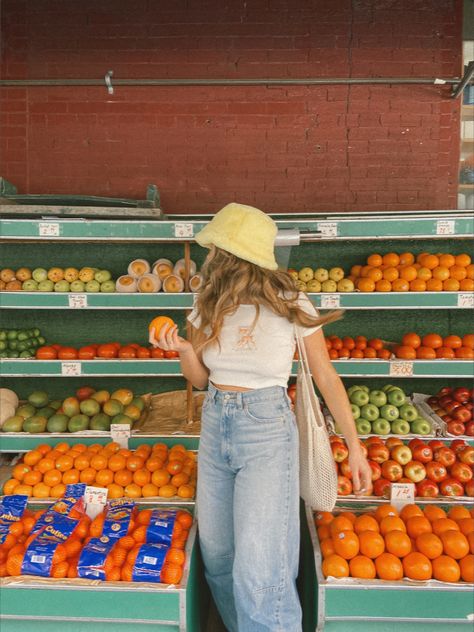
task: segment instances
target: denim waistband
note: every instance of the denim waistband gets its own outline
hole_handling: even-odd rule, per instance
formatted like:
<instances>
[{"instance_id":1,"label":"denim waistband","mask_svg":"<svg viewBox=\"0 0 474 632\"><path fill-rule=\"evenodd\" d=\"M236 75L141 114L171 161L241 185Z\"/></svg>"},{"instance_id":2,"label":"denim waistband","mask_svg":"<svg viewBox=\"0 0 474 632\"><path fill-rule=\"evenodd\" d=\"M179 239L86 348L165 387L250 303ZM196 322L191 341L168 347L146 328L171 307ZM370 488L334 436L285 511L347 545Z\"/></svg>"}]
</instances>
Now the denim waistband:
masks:
<instances>
[{"instance_id":1,"label":"denim waistband","mask_svg":"<svg viewBox=\"0 0 474 632\"><path fill-rule=\"evenodd\" d=\"M209 383L208 388L209 397L215 402L234 401L239 405L246 403L274 400L282 396L287 398L286 389L279 385L246 391L238 391L222 390L217 388L211 383Z\"/></svg>"}]
</instances>

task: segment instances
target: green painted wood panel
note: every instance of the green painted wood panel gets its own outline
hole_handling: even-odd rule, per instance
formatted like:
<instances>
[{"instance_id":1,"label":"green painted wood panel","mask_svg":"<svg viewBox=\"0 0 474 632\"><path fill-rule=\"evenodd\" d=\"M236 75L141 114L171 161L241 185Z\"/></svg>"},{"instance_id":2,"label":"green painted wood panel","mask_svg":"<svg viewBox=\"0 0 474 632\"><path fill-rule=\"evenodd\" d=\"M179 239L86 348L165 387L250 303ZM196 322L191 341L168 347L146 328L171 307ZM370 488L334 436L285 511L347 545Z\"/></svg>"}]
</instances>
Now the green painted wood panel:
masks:
<instances>
[{"instance_id":1,"label":"green painted wood panel","mask_svg":"<svg viewBox=\"0 0 474 632\"><path fill-rule=\"evenodd\" d=\"M129 624L119 623L115 621L86 622L65 620L55 621L50 620L46 621L36 619L32 620L16 619L13 620L4 618L0 620L0 629L4 632L97 632L100 625L100 630L105 630L105 632L177 632L180 628L176 625L138 624L135 622Z\"/></svg>"},{"instance_id":2,"label":"green painted wood panel","mask_svg":"<svg viewBox=\"0 0 474 632\"><path fill-rule=\"evenodd\" d=\"M65 434L42 434L32 435L19 433L17 434L0 434L0 452L22 452L30 450L40 443L53 446L60 441L65 441L72 445L79 443L90 445L98 443L105 444L112 439L103 435L90 437L86 435L77 435L73 433ZM177 443L184 445L188 450L198 450L199 436L191 436L175 435L171 437L165 437L161 435L147 436L132 435L129 441L129 448L134 449L142 444L146 444L153 445L158 442L171 446Z\"/></svg>"},{"instance_id":3,"label":"green painted wood panel","mask_svg":"<svg viewBox=\"0 0 474 632\"><path fill-rule=\"evenodd\" d=\"M467 622L463 625L448 623L420 623L396 621L389 622L379 621L371 622L366 619L362 621L327 621L324 627L324 632L452 632L456 631L461 632L465 631L467 632L472 630L472 622Z\"/></svg>"}]
</instances>

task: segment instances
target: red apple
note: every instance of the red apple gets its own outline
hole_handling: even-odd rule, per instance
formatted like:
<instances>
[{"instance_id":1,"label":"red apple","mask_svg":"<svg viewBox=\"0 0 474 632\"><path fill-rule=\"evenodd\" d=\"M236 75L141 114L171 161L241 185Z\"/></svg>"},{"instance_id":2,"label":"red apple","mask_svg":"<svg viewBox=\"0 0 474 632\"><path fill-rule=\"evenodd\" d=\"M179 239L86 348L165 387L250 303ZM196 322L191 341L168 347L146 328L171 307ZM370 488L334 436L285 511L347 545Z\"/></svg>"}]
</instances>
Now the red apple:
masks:
<instances>
[{"instance_id":1,"label":"red apple","mask_svg":"<svg viewBox=\"0 0 474 632\"><path fill-rule=\"evenodd\" d=\"M449 395L444 395L440 397L439 397L438 401L440 406L444 408L447 404L452 403L453 400L451 396Z\"/></svg>"},{"instance_id":2,"label":"red apple","mask_svg":"<svg viewBox=\"0 0 474 632\"><path fill-rule=\"evenodd\" d=\"M468 410L466 406L461 405L458 409L454 411L453 416L454 419L463 423L466 423L472 420L472 413Z\"/></svg>"},{"instance_id":3,"label":"red apple","mask_svg":"<svg viewBox=\"0 0 474 632\"><path fill-rule=\"evenodd\" d=\"M465 424L465 435L468 436L474 436L474 421L469 421L469 422Z\"/></svg>"},{"instance_id":4,"label":"red apple","mask_svg":"<svg viewBox=\"0 0 474 632\"><path fill-rule=\"evenodd\" d=\"M348 459L346 459L340 463L339 466L341 472L343 476L349 479L352 479L352 472L351 472Z\"/></svg>"},{"instance_id":5,"label":"red apple","mask_svg":"<svg viewBox=\"0 0 474 632\"><path fill-rule=\"evenodd\" d=\"M405 476L398 481L400 483L404 483L413 484L413 481L409 478Z\"/></svg>"},{"instance_id":6,"label":"red apple","mask_svg":"<svg viewBox=\"0 0 474 632\"><path fill-rule=\"evenodd\" d=\"M470 497L474 497L474 478L473 478L465 484L465 495Z\"/></svg>"},{"instance_id":7,"label":"red apple","mask_svg":"<svg viewBox=\"0 0 474 632\"><path fill-rule=\"evenodd\" d=\"M416 445L424 445L424 441L419 438L413 438L408 442L408 446L412 451Z\"/></svg>"},{"instance_id":8,"label":"red apple","mask_svg":"<svg viewBox=\"0 0 474 632\"><path fill-rule=\"evenodd\" d=\"M344 440L340 437L336 435L330 435L329 438L330 443L340 443L344 444Z\"/></svg>"},{"instance_id":9,"label":"red apple","mask_svg":"<svg viewBox=\"0 0 474 632\"><path fill-rule=\"evenodd\" d=\"M466 402L468 403L464 404L465 408L472 412L474 408L474 404L471 402Z\"/></svg>"},{"instance_id":10,"label":"red apple","mask_svg":"<svg viewBox=\"0 0 474 632\"><path fill-rule=\"evenodd\" d=\"M449 394L451 393L453 389L450 387L442 387L437 394L437 396L438 398Z\"/></svg>"},{"instance_id":11,"label":"red apple","mask_svg":"<svg viewBox=\"0 0 474 632\"><path fill-rule=\"evenodd\" d=\"M347 477L339 475L338 478L338 484L337 491L338 495L342 496L346 496L352 493L352 483Z\"/></svg>"},{"instance_id":12,"label":"red apple","mask_svg":"<svg viewBox=\"0 0 474 632\"><path fill-rule=\"evenodd\" d=\"M472 470L470 466L464 463L460 462L455 462L450 469L450 475L456 479L460 482L464 484L473 478L473 474Z\"/></svg>"},{"instance_id":13,"label":"red apple","mask_svg":"<svg viewBox=\"0 0 474 632\"><path fill-rule=\"evenodd\" d=\"M456 436L460 436L465 434L465 424L459 421L453 420L447 423L447 432L451 435Z\"/></svg>"},{"instance_id":14,"label":"red apple","mask_svg":"<svg viewBox=\"0 0 474 632\"><path fill-rule=\"evenodd\" d=\"M470 392L468 388L464 387L457 387L452 393L452 397L457 401L463 404L469 401Z\"/></svg>"},{"instance_id":15,"label":"red apple","mask_svg":"<svg viewBox=\"0 0 474 632\"><path fill-rule=\"evenodd\" d=\"M373 492L375 496L388 498L390 495L390 489L391 483L388 479L381 478L374 482L373 488Z\"/></svg>"},{"instance_id":16,"label":"red apple","mask_svg":"<svg viewBox=\"0 0 474 632\"><path fill-rule=\"evenodd\" d=\"M429 405L432 407L436 405L437 407L438 403L438 397L434 396L431 396L426 400L428 405Z\"/></svg>"},{"instance_id":17,"label":"red apple","mask_svg":"<svg viewBox=\"0 0 474 632\"><path fill-rule=\"evenodd\" d=\"M433 481L428 479L424 479L424 480L416 484L416 496L423 497L437 497L439 494L439 488L437 484Z\"/></svg>"},{"instance_id":18,"label":"red apple","mask_svg":"<svg viewBox=\"0 0 474 632\"><path fill-rule=\"evenodd\" d=\"M403 441L400 438L396 437L390 437L386 439L385 444L391 451L395 446L400 445L404 445Z\"/></svg>"},{"instance_id":19,"label":"red apple","mask_svg":"<svg viewBox=\"0 0 474 632\"><path fill-rule=\"evenodd\" d=\"M444 447L444 443L441 440L437 439L433 439L428 442L428 445L432 448L430 449L434 450L440 447Z\"/></svg>"},{"instance_id":20,"label":"red apple","mask_svg":"<svg viewBox=\"0 0 474 632\"><path fill-rule=\"evenodd\" d=\"M459 460L463 463L473 466L474 464L474 446L471 446L467 445L463 449L459 451L458 455L457 455Z\"/></svg>"},{"instance_id":21,"label":"red apple","mask_svg":"<svg viewBox=\"0 0 474 632\"><path fill-rule=\"evenodd\" d=\"M425 467L426 467L427 478L435 482L440 482L448 477L447 468L443 465L435 461L430 461L432 462L427 463Z\"/></svg>"},{"instance_id":22,"label":"red apple","mask_svg":"<svg viewBox=\"0 0 474 632\"><path fill-rule=\"evenodd\" d=\"M396 445L391 451L390 455L393 460L402 465L406 465L410 461L412 460L412 450L406 445L402 444L400 445ZM418 446L415 446L415 450L416 450Z\"/></svg>"},{"instance_id":23,"label":"red apple","mask_svg":"<svg viewBox=\"0 0 474 632\"><path fill-rule=\"evenodd\" d=\"M456 462L456 456L455 452L446 446L444 446L434 450L434 460L442 464L448 468Z\"/></svg>"},{"instance_id":24,"label":"red apple","mask_svg":"<svg viewBox=\"0 0 474 632\"><path fill-rule=\"evenodd\" d=\"M448 403L442 408L444 408L446 412L450 414L455 412L457 409L462 407L463 406L459 402L453 401Z\"/></svg>"},{"instance_id":25,"label":"red apple","mask_svg":"<svg viewBox=\"0 0 474 632\"><path fill-rule=\"evenodd\" d=\"M456 439L451 442L450 446L453 451L457 454L468 445L464 439Z\"/></svg>"},{"instance_id":26,"label":"red apple","mask_svg":"<svg viewBox=\"0 0 474 632\"><path fill-rule=\"evenodd\" d=\"M417 483L426 478L426 471L425 467L422 463L415 461L411 461L405 465L404 469L404 473L412 482Z\"/></svg>"},{"instance_id":27,"label":"red apple","mask_svg":"<svg viewBox=\"0 0 474 632\"><path fill-rule=\"evenodd\" d=\"M381 466L377 463L373 461L369 460L368 463L372 471L372 480L373 482L381 478L382 475Z\"/></svg>"},{"instance_id":28,"label":"red apple","mask_svg":"<svg viewBox=\"0 0 474 632\"><path fill-rule=\"evenodd\" d=\"M464 496L464 488L462 484L458 480L454 478L448 478L440 483L440 490L442 495L447 496Z\"/></svg>"},{"instance_id":29,"label":"red apple","mask_svg":"<svg viewBox=\"0 0 474 632\"><path fill-rule=\"evenodd\" d=\"M391 482L395 482L400 480L403 475L403 469L400 463L394 460L390 459L382 464L382 476Z\"/></svg>"},{"instance_id":30,"label":"red apple","mask_svg":"<svg viewBox=\"0 0 474 632\"><path fill-rule=\"evenodd\" d=\"M378 463L382 463L386 461L390 458L390 452L388 448L382 443L378 444L379 443L375 443L370 445L368 449L368 455L369 459L374 461Z\"/></svg>"},{"instance_id":31,"label":"red apple","mask_svg":"<svg viewBox=\"0 0 474 632\"><path fill-rule=\"evenodd\" d=\"M425 463L430 462L433 458L433 451L429 445L417 445L413 451L413 459L420 462Z\"/></svg>"},{"instance_id":32,"label":"red apple","mask_svg":"<svg viewBox=\"0 0 474 632\"><path fill-rule=\"evenodd\" d=\"M365 440L365 445L368 447L373 444L382 444L384 443L382 438L381 437L376 435L372 435Z\"/></svg>"},{"instance_id":33,"label":"red apple","mask_svg":"<svg viewBox=\"0 0 474 632\"><path fill-rule=\"evenodd\" d=\"M336 463L340 463L349 456L349 450L343 443L333 442L331 445L334 460Z\"/></svg>"}]
</instances>

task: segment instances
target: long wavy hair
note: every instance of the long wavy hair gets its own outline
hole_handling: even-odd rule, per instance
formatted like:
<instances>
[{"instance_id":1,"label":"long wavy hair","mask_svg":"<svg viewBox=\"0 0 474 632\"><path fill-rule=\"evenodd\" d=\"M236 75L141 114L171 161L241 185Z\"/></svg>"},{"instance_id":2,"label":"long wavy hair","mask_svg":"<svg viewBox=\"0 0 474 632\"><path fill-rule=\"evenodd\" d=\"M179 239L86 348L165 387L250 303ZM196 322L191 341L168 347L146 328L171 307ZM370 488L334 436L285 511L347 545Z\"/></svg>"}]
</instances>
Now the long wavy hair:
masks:
<instances>
[{"instance_id":1,"label":"long wavy hair","mask_svg":"<svg viewBox=\"0 0 474 632\"><path fill-rule=\"evenodd\" d=\"M301 309L297 303L299 292L292 277L283 270L271 271L249 262L212 245L210 252L201 270L202 285L196 299L196 308L201 320L194 341L198 350L214 342L219 343L219 336L222 329L224 318L234 313L240 304L253 304L256 309L256 314L252 327L256 325L260 312L260 307L265 306L276 314L285 318L290 322L306 327L312 327L336 321L342 317L343 310L332 311L323 316L313 317Z\"/></svg>"}]
</instances>

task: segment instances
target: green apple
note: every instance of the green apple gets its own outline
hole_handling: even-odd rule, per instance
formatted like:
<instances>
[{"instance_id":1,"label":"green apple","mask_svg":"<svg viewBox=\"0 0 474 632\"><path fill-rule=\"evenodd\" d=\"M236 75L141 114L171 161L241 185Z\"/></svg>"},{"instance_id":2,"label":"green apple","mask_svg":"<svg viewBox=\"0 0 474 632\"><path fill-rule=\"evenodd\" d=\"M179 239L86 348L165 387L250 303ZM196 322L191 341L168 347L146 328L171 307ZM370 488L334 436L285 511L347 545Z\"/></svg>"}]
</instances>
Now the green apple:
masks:
<instances>
[{"instance_id":1,"label":"green apple","mask_svg":"<svg viewBox=\"0 0 474 632\"><path fill-rule=\"evenodd\" d=\"M312 279L313 279L313 272L312 268L308 267L305 267L298 271L298 279L306 283Z\"/></svg>"},{"instance_id":2,"label":"green apple","mask_svg":"<svg viewBox=\"0 0 474 632\"><path fill-rule=\"evenodd\" d=\"M347 392L347 394L350 398L350 395L354 392L358 390L362 390L360 386L358 385L353 385L349 387L346 392Z\"/></svg>"},{"instance_id":3,"label":"green apple","mask_svg":"<svg viewBox=\"0 0 474 632\"><path fill-rule=\"evenodd\" d=\"M321 290L321 284L318 280L314 279L309 280L306 285L307 287L307 291L310 292L320 292Z\"/></svg>"},{"instance_id":4,"label":"green apple","mask_svg":"<svg viewBox=\"0 0 474 632\"><path fill-rule=\"evenodd\" d=\"M406 397L404 393L399 389L392 389L387 394L387 399L389 403L393 405L398 407L403 406L406 402Z\"/></svg>"},{"instance_id":5,"label":"green apple","mask_svg":"<svg viewBox=\"0 0 474 632\"><path fill-rule=\"evenodd\" d=\"M383 391L379 390L373 390L369 392L369 402L380 408L380 407L384 406L387 402L387 397L385 393Z\"/></svg>"},{"instance_id":6,"label":"green apple","mask_svg":"<svg viewBox=\"0 0 474 632\"><path fill-rule=\"evenodd\" d=\"M100 270L94 274L94 279L100 283L101 284L105 282L110 280L112 276L109 270Z\"/></svg>"},{"instance_id":7,"label":"green apple","mask_svg":"<svg viewBox=\"0 0 474 632\"><path fill-rule=\"evenodd\" d=\"M29 292L33 292L38 290L38 282L33 279L28 279L22 283L22 290L25 291Z\"/></svg>"},{"instance_id":8,"label":"green apple","mask_svg":"<svg viewBox=\"0 0 474 632\"><path fill-rule=\"evenodd\" d=\"M321 287L322 292L333 293L337 291L337 285L335 281L330 279L327 280L322 282Z\"/></svg>"},{"instance_id":9,"label":"green apple","mask_svg":"<svg viewBox=\"0 0 474 632\"><path fill-rule=\"evenodd\" d=\"M41 281L38 284L38 291L43 292L52 292L54 289L54 283L48 279Z\"/></svg>"},{"instance_id":10,"label":"green apple","mask_svg":"<svg viewBox=\"0 0 474 632\"><path fill-rule=\"evenodd\" d=\"M372 430L375 434L382 435L390 434L391 428L390 422L383 418L379 418L372 423Z\"/></svg>"},{"instance_id":11,"label":"green apple","mask_svg":"<svg viewBox=\"0 0 474 632\"><path fill-rule=\"evenodd\" d=\"M101 283L100 287L100 291L103 292L107 293L111 293L115 292L115 282L111 280L109 280L102 283Z\"/></svg>"},{"instance_id":12,"label":"green apple","mask_svg":"<svg viewBox=\"0 0 474 632\"><path fill-rule=\"evenodd\" d=\"M340 292L353 292L355 288L354 283L349 279L343 278L343 279L337 282L337 291Z\"/></svg>"},{"instance_id":13,"label":"green apple","mask_svg":"<svg viewBox=\"0 0 474 632\"><path fill-rule=\"evenodd\" d=\"M85 290L85 285L84 281L76 280L70 283L70 291L76 293L83 293Z\"/></svg>"},{"instance_id":14,"label":"green apple","mask_svg":"<svg viewBox=\"0 0 474 632\"><path fill-rule=\"evenodd\" d=\"M411 425L411 431L413 434L426 435L430 434L431 430L431 426L430 422L422 418L417 418Z\"/></svg>"},{"instance_id":15,"label":"green apple","mask_svg":"<svg viewBox=\"0 0 474 632\"><path fill-rule=\"evenodd\" d=\"M365 391L361 390L358 390L353 392L349 398L351 403L356 405L360 407L365 405L368 404L369 400L369 396Z\"/></svg>"},{"instance_id":16,"label":"green apple","mask_svg":"<svg viewBox=\"0 0 474 632\"><path fill-rule=\"evenodd\" d=\"M389 421L393 421L399 418L399 409L395 406L391 404L387 404L383 406L382 406L380 410L380 413L381 417Z\"/></svg>"},{"instance_id":17,"label":"green apple","mask_svg":"<svg viewBox=\"0 0 474 632\"><path fill-rule=\"evenodd\" d=\"M69 292L70 290L70 286L69 282L65 280L57 281L54 285L54 291L57 292Z\"/></svg>"},{"instance_id":18,"label":"green apple","mask_svg":"<svg viewBox=\"0 0 474 632\"><path fill-rule=\"evenodd\" d=\"M329 279L329 273L327 269L321 268L317 268L314 272L314 278L322 283L323 282Z\"/></svg>"},{"instance_id":19,"label":"green apple","mask_svg":"<svg viewBox=\"0 0 474 632\"><path fill-rule=\"evenodd\" d=\"M336 283L344 278L344 271L341 267L335 267L330 269L328 273L329 279L333 279Z\"/></svg>"},{"instance_id":20,"label":"green apple","mask_svg":"<svg viewBox=\"0 0 474 632\"><path fill-rule=\"evenodd\" d=\"M415 421L418 417L418 411L413 405L409 404L403 404L399 409L400 417L410 422Z\"/></svg>"},{"instance_id":21,"label":"green apple","mask_svg":"<svg viewBox=\"0 0 474 632\"><path fill-rule=\"evenodd\" d=\"M360 407L354 404L351 404L351 409L352 415L354 419L355 420L359 419L359 418L361 414Z\"/></svg>"},{"instance_id":22,"label":"green apple","mask_svg":"<svg viewBox=\"0 0 474 632\"><path fill-rule=\"evenodd\" d=\"M386 393L391 389L393 388L393 385L389 384L387 384L383 386L381 390Z\"/></svg>"},{"instance_id":23,"label":"green apple","mask_svg":"<svg viewBox=\"0 0 474 632\"><path fill-rule=\"evenodd\" d=\"M380 414L379 409L376 405L369 403L361 407L361 416L372 422L379 418Z\"/></svg>"},{"instance_id":24,"label":"green apple","mask_svg":"<svg viewBox=\"0 0 474 632\"><path fill-rule=\"evenodd\" d=\"M33 279L39 283L40 282L47 280L47 270L43 268L37 268L33 270L32 275Z\"/></svg>"},{"instance_id":25,"label":"green apple","mask_svg":"<svg viewBox=\"0 0 474 632\"><path fill-rule=\"evenodd\" d=\"M357 429L357 433L361 435L366 435L371 433L372 431L372 426L370 422L366 419L365 419L361 417L355 421L356 429Z\"/></svg>"},{"instance_id":26,"label":"green apple","mask_svg":"<svg viewBox=\"0 0 474 632\"><path fill-rule=\"evenodd\" d=\"M360 388L368 394L370 391L369 387L366 385L361 385Z\"/></svg>"},{"instance_id":27,"label":"green apple","mask_svg":"<svg viewBox=\"0 0 474 632\"><path fill-rule=\"evenodd\" d=\"M101 291L100 290L100 283L94 279L95 280L88 281L85 285L85 291L93 293Z\"/></svg>"},{"instance_id":28,"label":"green apple","mask_svg":"<svg viewBox=\"0 0 474 632\"><path fill-rule=\"evenodd\" d=\"M410 431L410 425L406 420L402 419L398 419L394 421L393 421L391 425L391 430L393 434L403 435L407 435Z\"/></svg>"}]
</instances>

